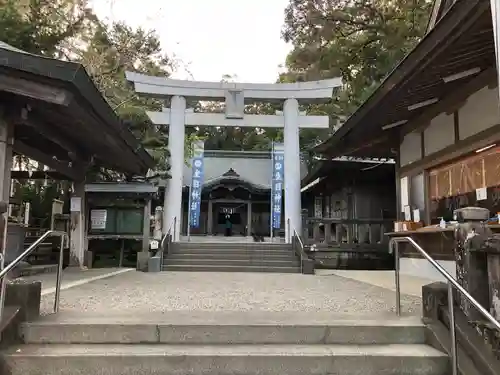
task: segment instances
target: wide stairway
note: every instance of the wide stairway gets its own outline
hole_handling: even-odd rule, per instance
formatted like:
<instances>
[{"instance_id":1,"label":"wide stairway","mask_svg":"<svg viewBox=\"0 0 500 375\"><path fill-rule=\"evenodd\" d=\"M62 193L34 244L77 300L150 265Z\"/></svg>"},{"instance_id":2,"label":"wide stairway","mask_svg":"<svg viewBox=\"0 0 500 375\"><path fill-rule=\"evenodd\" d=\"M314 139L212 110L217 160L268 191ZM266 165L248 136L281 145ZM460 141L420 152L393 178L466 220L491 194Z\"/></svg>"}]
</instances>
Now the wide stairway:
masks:
<instances>
[{"instance_id":1,"label":"wide stairway","mask_svg":"<svg viewBox=\"0 0 500 375\"><path fill-rule=\"evenodd\" d=\"M4 375L80 375L84 374L109 375L289 375L327 374L332 375L448 375L449 363L448 356L424 344L425 329L418 318L371 320L336 320L332 318L318 318L314 312L297 316L292 313L272 314L199 312L197 316L186 312L167 313L157 317L89 317L82 314L75 316L50 316L21 326L21 336L24 343L10 347L2 353L0 373Z\"/></svg>"},{"instance_id":2,"label":"wide stairway","mask_svg":"<svg viewBox=\"0 0 500 375\"><path fill-rule=\"evenodd\" d=\"M264 272L287 273L300 273L300 262L289 244L256 242L241 243L233 242L224 242L219 242L174 242L168 255L164 257L163 271L192 271L205 272L209 271L224 272Z\"/></svg>"}]
</instances>

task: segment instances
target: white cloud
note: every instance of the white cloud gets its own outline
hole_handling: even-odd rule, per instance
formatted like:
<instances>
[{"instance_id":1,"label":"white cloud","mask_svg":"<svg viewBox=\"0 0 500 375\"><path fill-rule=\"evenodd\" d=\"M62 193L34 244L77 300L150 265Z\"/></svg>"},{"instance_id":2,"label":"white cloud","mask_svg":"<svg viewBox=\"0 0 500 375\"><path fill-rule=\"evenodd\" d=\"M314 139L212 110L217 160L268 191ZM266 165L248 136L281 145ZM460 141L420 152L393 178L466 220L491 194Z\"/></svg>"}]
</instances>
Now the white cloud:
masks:
<instances>
[{"instance_id":1,"label":"white cloud","mask_svg":"<svg viewBox=\"0 0 500 375\"><path fill-rule=\"evenodd\" d=\"M180 69L173 77L191 79L188 70L196 80L219 81L224 74L236 75L239 82L274 82L278 76L279 70L278 66L284 63L286 56L290 49L280 38L280 33L288 0L161 0L92 0L94 8L99 16L112 20L122 20L135 27L154 28L159 34L163 48L168 55L173 55L187 65L186 70Z\"/></svg>"}]
</instances>

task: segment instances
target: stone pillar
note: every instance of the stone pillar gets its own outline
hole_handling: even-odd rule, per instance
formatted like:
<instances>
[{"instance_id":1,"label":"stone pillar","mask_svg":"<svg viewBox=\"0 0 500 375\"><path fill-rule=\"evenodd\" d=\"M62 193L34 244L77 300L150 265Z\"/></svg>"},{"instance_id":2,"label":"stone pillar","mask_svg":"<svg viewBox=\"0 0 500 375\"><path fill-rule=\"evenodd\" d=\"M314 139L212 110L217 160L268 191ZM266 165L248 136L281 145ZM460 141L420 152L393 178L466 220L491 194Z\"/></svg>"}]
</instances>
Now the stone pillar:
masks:
<instances>
[{"instance_id":1,"label":"stone pillar","mask_svg":"<svg viewBox=\"0 0 500 375\"><path fill-rule=\"evenodd\" d=\"M175 234L175 238L179 238L181 227L182 195L183 180L184 158L185 154L184 150L185 136L185 119L186 101L184 97L180 96L173 96L171 100L169 136L169 143L171 170L170 168L171 179L168 180L165 193L164 208L163 233L166 233L176 217Z\"/></svg>"},{"instance_id":2,"label":"stone pillar","mask_svg":"<svg viewBox=\"0 0 500 375\"><path fill-rule=\"evenodd\" d=\"M482 222L488 219L489 215L489 210L477 207L468 207L466 208L458 209L454 212L460 222L455 232L456 248L455 246L456 268L456 275L458 283L471 294L471 296L485 308L488 309L489 301L489 295L487 260L486 252L479 251L483 245L482 237L488 235L487 230ZM473 321L477 321L483 318L481 314L460 294L455 291L455 300L469 320Z\"/></svg>"},{"instance_id":3,"label":"stone pillar","mask_svg":"<svg viewBox=\"0 0 500 375\"><path fill-rule=\"evenodd\" d=\"M70 266L75 266L82 267L85 265L86 223L86 217L85 213L86 209L85 204L85 184L84 180L79 182L74 182L74 190L70 199L75 199L80 203L71 205L75 210L71 212L70 239Z\"/></svg>"},{"instance_id":4,"label":"stone pillar","mask_svg":"<svg viewBox=\"0 0 500 375\"><path fill-rule=\"evenodd\" d=\"M207 228L207 233L208 235L212 235L213 233L213 203L211 199L209 197L208 205L208 209Z\"/></svg>"},{"instance_id":5,"label":"stone pillar","mask_svg":"<svg viewBox=\"0 0 500 375\"><path fill-rule=\"evenodd\" d=\"M247 227L246 236L250 236L252 232L252 201L249 201L247 205Z\"/></svg>"},{"instance_id":6,"label":"stone pillar","mask_svg":"<svg viewBox=\"0 0 500 375\"><path fill-rule=\"evenodd\" d=\"M284 104L284 140L285 198L285 236L287 243L291 237L288 231L295 229L297 233L301 233L301 204L300 156L299 133L299 104L297 99L287 99ZM290 221L290 227L289 229L288 220Z\"/></svg>"},{"instance_id":7,"label":"stone pillar","mask_svg":"<svg viewBox=\"0 0 500 375\"><path fill-rule=\"evenodd\" d=\"M143 252L148 252L149 250L150 231L151 225L151 199L148 198L145 205L144 209L143 228L142 249Z\"/></svg>"},{"instance_id":8,"label":"stone pillar","mask_svg":"<svg viewBox=\"0 0 500 375\"><path fill-rule=\"evenodd\" d=\"M163 215L163 207L159 206L155 208L154 229L153 238L157 240L161 239L163 235L162 231L163 225L163 219L162 221Z\"/></svg>"}]
</instances>

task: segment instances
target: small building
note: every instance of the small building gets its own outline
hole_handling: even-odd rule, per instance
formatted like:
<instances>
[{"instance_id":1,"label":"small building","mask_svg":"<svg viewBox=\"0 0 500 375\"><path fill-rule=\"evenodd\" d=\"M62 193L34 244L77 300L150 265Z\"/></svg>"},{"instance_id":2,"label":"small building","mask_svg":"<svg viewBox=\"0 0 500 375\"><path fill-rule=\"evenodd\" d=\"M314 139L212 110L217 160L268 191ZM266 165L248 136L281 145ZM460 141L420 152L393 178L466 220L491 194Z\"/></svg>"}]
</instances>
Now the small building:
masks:
<instances>
[{"instance_id":1,"label":"small building","mask_svg":"<svg viewBox=\"0 0 500 375\"><path fill-rule=\"evenodd\" d=\"M200 227L191 229L190 233L194 235L220 235L224 234L225 216L230 213L234 234L246 236L256 231L262 232L266 236L270 235L271 195L272 155L270 151L226 151L204 150L204 180L201 203L200 218ZM191 182L191 167L185 164L183 176L183 209L181 234L187 234L188 220L189 189ZM307 164L301 163L301 179L307 175ZM284 229L284 216L282 216L282 229Z\"/></svg>"},{"instance_id":2,"label":"small building","mask_svg":"<svg viewBox=\"0 0 500 375\"><path fill-rule=\"evenodd\" d=\"M304 237L306 242L319 243L335 247L345 244L354 244L358 247L363 245L372 250L384 242L383 230L389 230L396 217L395 161L391 159L379 159L338 157L333 159L319 161L316 165L302 181L302 204L304 219Z\"/></svg>"}]
</instances>

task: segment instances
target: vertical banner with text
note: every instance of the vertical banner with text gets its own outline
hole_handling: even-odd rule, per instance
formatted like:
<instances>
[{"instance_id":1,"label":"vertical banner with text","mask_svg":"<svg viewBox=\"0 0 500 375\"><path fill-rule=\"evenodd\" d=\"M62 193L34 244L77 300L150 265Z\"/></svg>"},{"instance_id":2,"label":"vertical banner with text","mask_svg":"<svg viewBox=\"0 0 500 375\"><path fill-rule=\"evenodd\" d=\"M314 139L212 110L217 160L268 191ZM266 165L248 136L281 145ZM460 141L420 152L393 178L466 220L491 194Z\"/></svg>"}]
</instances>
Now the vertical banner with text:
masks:
<instances>
[{"instance_id":1,"label":"vertical banner with text","mask_svg":"<svg viewBox=\"0 0 500 375\"><path fill-rule=\"evenodd\" d=\"M273 143L272 154L273 169L272 174L272 185L271 183L272 190L271 194L272 228L277 229L281 228L281 218L283 197L284 179L284 143Z\"/></svg>"},{"instance_id":2,"label":"vertical banner with text","mask_svg":"<svg viewBox=\"0 0 500 375\"><path fill-rule=\"evenodd\" d=\"M189 215L190 227L198 228L200 223L200 213L202 189L204 178L204 141L198 141L193 144L192 173L189 201Z\"/></svg>"}]
</instances>

